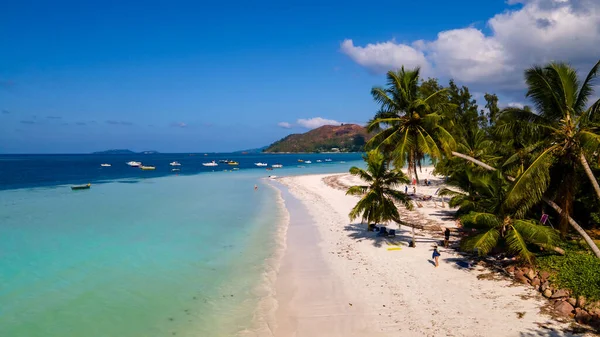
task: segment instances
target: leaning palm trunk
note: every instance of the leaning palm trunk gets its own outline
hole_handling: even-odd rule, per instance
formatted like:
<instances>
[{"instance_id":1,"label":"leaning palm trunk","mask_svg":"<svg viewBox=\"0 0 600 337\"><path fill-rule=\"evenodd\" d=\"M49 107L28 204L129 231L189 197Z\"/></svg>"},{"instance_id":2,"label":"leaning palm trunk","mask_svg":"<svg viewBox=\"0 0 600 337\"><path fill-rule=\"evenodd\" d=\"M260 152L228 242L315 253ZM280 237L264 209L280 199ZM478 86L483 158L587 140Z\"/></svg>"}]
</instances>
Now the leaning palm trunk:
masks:
<instances>
[{"instance_id":1,"label":"leaning palm trunk","mask_svg":"<svg viewBox=\"0 0 600 337\"><path fill-rule=\"evenodd\" d=\"M580 155L580 160L583 167L589 179L592 184L598 197L599 200L600 198L600 187L595 177L594 176L588 163L583 152Z\"/></svg>"},{"instance_id":2,"label":"leaning palm trunk","mask_svg":"<svg viewBox=\"0 0 600 337\"><path fill-rule=\"evenodd\" d=\"M600 250L592 239L578 223L567 214L566 214L569 224L581 235L597 258L600 258ZM472 157L456 152L451 153L456 156L472 162L488 170L492 171L496 171L497 169L478 160ZM587 174L587 169L589 169L588 177L594 182L596 182L595 188L597 192L600 191L600 188L597 188L598 185L589 168L585 159L582 154L581 160L586 162L585 163L584 167L587 167L586 172ZM544 201L560 214L564 211L554 202L546 198L543 198ZM514 177L507 177L509 180L514 181ZM600 198L600 192L599 195Z\"/></svg>"}]
</instances>

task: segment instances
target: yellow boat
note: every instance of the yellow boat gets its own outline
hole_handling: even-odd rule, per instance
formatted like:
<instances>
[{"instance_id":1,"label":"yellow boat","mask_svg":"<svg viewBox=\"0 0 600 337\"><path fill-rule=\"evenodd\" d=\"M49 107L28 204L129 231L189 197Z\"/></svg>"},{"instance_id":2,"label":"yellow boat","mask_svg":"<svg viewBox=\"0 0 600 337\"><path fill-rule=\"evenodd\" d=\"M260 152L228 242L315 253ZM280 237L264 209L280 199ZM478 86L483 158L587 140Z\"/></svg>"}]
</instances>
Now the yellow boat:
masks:
<instances>
[{"instance_id":1,"label":"yellow boat","mask_svg":"<svg viewBox=\"0 0 600 337\"><path fill-rule=\"evenodd\" d=\"M300 159L298 159L298 162L304 162L304 160Z\"/></svg>"},{"instance_id":2,"label":"yellow boat","mask_svg":"<svg viewBox=\"0 0 600 337\"><path fill-rule=\"evenodd\" d=\"M239 163L235 161L232 161L228 162L228 165L232 165L235 166L239 165Z\"/></svg>"},{"instance_id":3,"label":"yellow boat","mask_svg":"<svg viewBox=\"0 0 600 337\"><path fill-rule=\"evenodd\" d=\"M141 170L153 170L157 169L153 166L141 166L141 168L140 166Z\"/></svg>"}]
</instances>

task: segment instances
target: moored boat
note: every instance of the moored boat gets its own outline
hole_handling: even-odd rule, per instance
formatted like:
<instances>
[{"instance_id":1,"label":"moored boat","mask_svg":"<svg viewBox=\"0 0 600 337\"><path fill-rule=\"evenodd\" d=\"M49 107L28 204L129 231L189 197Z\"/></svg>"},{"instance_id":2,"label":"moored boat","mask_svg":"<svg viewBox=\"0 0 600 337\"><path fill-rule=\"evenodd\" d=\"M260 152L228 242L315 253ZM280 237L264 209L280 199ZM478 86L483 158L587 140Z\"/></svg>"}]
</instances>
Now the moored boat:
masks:
<instances>
[{"instance_id":1,"label":"moored boat","mask_svg":"<svg viewBox=\"0 0 600 337\"><path fill-rule=\"evenodd\" d=\"M74 190L79 190L90 189L91 185L90 183L83 185L79 185L71 186L71 189Z\"/></svg>"},{"instance_id":2,"label":"moored boat","mask_svg":"<svg viewBox=\"0 0 600 337\"><path fill-rule=\"evenodd\" d=\"M284 166L281 164L274 164L273 163L272 168L281 168Z\"/></svg>"},{"instance_id":3,"label":"moored boat","mask_svg":"<svg viewBox=\"0 0 600 337\"><path fill-rule=\"evenodd\" d=\"M181 164L179 162L175 161L172 162L168 165L173 166L181 166Z\"/></svg>"},{"instance_id":4,"label":"moored boat","mask_svg":"<svg viewBox=\"0 0 600 337\"><path fill-rule=\"evenodd\" d=\"M234 161L230 161L229 160L228 165L232 165L235 166L239 165L239 162Z\"/></svg>"},{"instance_id":5,"label":"moored boat","mask_svg":"<svg viewBox=\"0 0 600 337\"><path fill-rule=\"evenodd\" d=\"M310 164L313 163L309 160L305 161L306 164Z\"/></svg>"},{"instance_id":6,"label":"moored boat","mask_svg":"<svg viewBox=\"0 0 600 337\"><path fill-rule=\"evenodd\" d=\"M202 164L203 166L208 167L214 167L219 165L214 161L210 161L212 162L204 163Z\"/></svg>"},{"instance_id":7,"label":"moored boat","mask_svg":"<svg viewBox=\"0 0 600 337\"><path fill-rule=\"evenodd\" d=\"M328 158L324 160L326 161L324 162L330 162L333 160L329 158Z\"/></svg>"},{"instance_id":8,"label":"moored boat","mask_svg":"<svg viewBox=\"0 0 600 337\"><path fill-rule=\"evenodd\" d=\"M298 163L299 162L301 163L305 161L301 159L298 159Z\"/></svg>"},{"instance_id":9,"label":"moored boat","mask_svg":"<svg viewBox=\"0 0 600 337\"><path fill-rule=\"evenodd\" d=\"M317 163L321 163L323 161L321 160L316 160Z\"/></svg>"},{"instance_id":10,"label":"moored boat","mask_svg":"<svg viewBox=\"0 0 600 337\"><path fill-rule=\"evenodd\" d=\"M140 166L140 169L143 170L154 170L157 168L154 166Z\"/></svg>"},{"instance_id":11,"label":"moored boat","mask_svg":"<svg viewBox=\"0 0 600 337\"><path fill-rule=\"evenodd\" d=\"M259 167L265 167L269 165L267 163L263 163L260 162L256 163L253 164Z\"/></svg>"},{"instance_id":12,"label":"moored boat","mask_svg":"<svg viewBox=\"0 0 600 337\"><path fill-rule=\"evenodd\" d=\"M131 161L129 162L126 163L126 164L132 167L139 167L143 164L141 162Z\"/></svg>"},{"instance_id":13,"label":"moored boat","mask_svg":"<svg viewBox=\"0 0 600 337\"><path fill-rule=\"evenodd\" d=\"M105 163L103 163L99 166L104 167L111 167L111 164Z\"/></svg>"}]
</instances>

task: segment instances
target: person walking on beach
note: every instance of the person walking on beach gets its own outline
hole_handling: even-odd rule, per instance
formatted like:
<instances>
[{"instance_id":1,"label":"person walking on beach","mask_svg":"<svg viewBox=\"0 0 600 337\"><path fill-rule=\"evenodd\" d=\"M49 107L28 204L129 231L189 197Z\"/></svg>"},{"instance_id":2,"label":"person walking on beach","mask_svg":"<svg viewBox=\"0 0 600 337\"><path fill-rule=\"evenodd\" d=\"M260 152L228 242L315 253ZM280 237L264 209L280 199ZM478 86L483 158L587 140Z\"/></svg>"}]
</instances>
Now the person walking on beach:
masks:
<instances>
[{"instance_id":1,"label":"person walking on beach","mask_svg":"<svg viewBox=\"0 0 600 337\"><path fill-rule=\"evenodd\" d=\"M450 231L448 227L446 227L444 233L444 238L445 236L444 243L444 247L447 248L448 248L450 235Z\"/></svg>"},{"instance_id":2,"label":"person walking on beach","mask_svg":"<svg viewBox=\"0 0 600 337\"><path fill-rule=\"evenodd\" d=\"M438 251L438 247L436 246L434 246L433 254L432 255L432 259L434 259L435 263L435 267L438 267L439 265L439 256L441 256L440 252Z\"/></svg>"},{"instance_id":3,"label":"person walking on beach","mask_svg":"<svg viewBox=\"0 0 600 337\"><path fill-rule=\"evenodd\" d=\"M408 194L408 187L409 186L405 185L405 194Z\"/></svg>"},{"instance_id":4,"label":"person walking on beach","mask_svg":"<svg viewBox=\"0 0 600 337\"><path fill-rule=\"evenodd\" d=\"M255 191L258 190L258 187L255 183L254 189Z\"/></svg>"},{"instance_id":5,"label":"person walking on beach","mask_svg":"<svg viewBox=\"0 0 600 337\"><path fill-rule=\"evenodd\" d=\"M416 188L417 187L413 186L413 195L417 194L416 193Z\"/></svg>"}]
</instances>

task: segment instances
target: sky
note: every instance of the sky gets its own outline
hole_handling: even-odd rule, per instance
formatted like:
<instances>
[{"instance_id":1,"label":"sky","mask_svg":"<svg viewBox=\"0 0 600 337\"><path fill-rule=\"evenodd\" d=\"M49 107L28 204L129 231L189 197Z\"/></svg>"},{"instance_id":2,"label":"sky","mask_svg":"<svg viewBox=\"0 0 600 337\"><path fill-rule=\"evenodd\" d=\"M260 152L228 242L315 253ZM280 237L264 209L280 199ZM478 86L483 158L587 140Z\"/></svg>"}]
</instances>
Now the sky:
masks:
<instances>
[{"instance_id":1,"label":"sky","mask_svg":"<svg viewBox=\"0 0 600 337\"><path fill-rule=\"evenodd\" d=\"M134 2L124 1L11 1L3 3L0 13L0 153L84 153L109 149L156 150L162 152L223 152L261 147L291 133L301 133L325 124L364 123L378 110L369 93L372 86L385 84L385 72L393 68L421 66L423 77L437 77L444 83L453 78L459 85L467 85L481 104L485 92L499 94L501 106L526 104L522 70L529 66L554 60L570 62L585 74L600 57L600 0L530 0L396 1L371 3L363 1L190 1Z\"/></svg>"}]
</instances>

